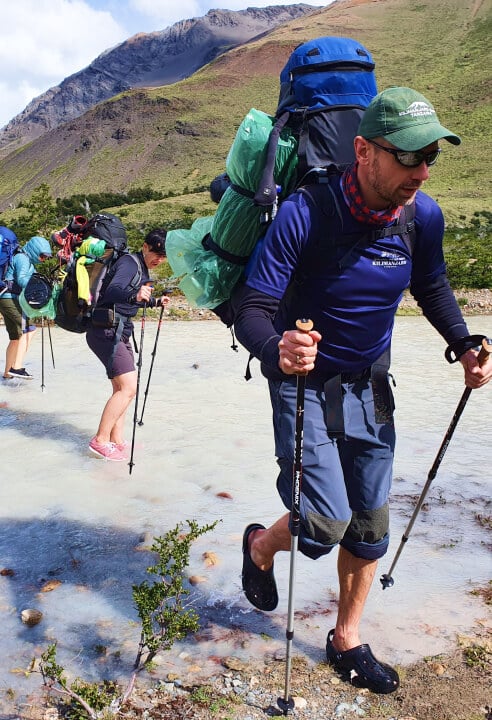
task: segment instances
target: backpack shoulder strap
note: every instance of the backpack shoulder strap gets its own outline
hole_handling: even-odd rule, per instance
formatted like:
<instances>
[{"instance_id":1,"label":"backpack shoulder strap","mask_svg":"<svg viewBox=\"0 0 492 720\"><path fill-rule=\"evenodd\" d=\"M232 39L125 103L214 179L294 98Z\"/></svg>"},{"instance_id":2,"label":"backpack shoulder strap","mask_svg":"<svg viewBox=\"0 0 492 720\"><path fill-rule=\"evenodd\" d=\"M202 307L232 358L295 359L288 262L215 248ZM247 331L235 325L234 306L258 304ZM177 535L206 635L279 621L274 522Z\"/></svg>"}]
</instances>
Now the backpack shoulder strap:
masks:
<instances>
[{"instance_id":1,"label":"backpack shoulder strap","mask_svg":"<svg viewBox=\"0 0 492 720\"><path fill-rule=\"evenodd\" d=\"M404 204L399 223L388 227L379 232L378 237L388 237L394 235L400 235L402 238L409 252L410 256L412 256L415 249L416 238L415 221L415 201L405 206Z\"/></svg>"},{"instance_id":2,"label":"backpack shoulder strap","mask_svg":"<svg viewBox=\"0 0 492 720\"><path fill-rule=\"evenodd\" d=\"M368 242L372 241L372 235L365 233L343 233L344 223L339 201L329 181L329 177L320 176L317 184L301 187L299 191L310 198L314 206L327 217L328 223L322 241L323 247L329 247L333 249L342 248L346 250L338 262L339 269L342 270L356 248L363 242ZM308 243L301 256L302 267L306 268L306 263L316 262L310 249L314 247L313 243ZM299 270L302 276L301 264Z\"/></svg>"},{"instance_id":3,"label":"backpack shoulder strap","mask_svg":"<svg viewBox=\"0 0 492 720\"><path fill-rule=\"evenodd\" d=\"M316 208L329 217L338 217L341 224L343 224L342 214L338 200L329 182L329 176L323 175L316 176L316 181L307 185L300 186L296 191L308 197Z\"/></svg>"},{"instance_id":4,"label":"backpack shoulder strap","mask_svg":"<svg viewBox=\"0 0 492 720\"><path fill-rule=\"evenodd\" d=\"M141 285L143 273L140 261L139 260L135 253L129 253L129 255L136 264L136 271L134 276L131 282L131 287L134 289L138 289Z\"/></svg>"},{"instance_id":5,"label":"backpack shoulder strap","mask_svg":"<svg viewBox=\"0 0 492 720\"><path fill-rule=\"evenodd\" d=\"M135 253L122 253L115 259L112 258L101 261L106 265L112 263L102 281L98 294L98 297L96 305L102 304L103 302L105 292L112 280L116 271L117 262L123 257L131 257L136 265L136 271L130 284L130 290L138 289L140 286L142 278L142 269L139 260ZM118 250L114 252L118 255Z\"/></svg>"}]
</instances>

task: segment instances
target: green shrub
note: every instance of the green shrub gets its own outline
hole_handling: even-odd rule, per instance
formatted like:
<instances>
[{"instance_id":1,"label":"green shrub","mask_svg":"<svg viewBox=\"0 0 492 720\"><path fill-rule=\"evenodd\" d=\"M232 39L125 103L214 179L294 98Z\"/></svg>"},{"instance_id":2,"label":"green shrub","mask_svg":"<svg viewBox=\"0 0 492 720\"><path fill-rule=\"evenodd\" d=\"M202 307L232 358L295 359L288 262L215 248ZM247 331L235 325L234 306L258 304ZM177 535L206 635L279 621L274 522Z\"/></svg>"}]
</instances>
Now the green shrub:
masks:
<instances>
[{"instance_id":1,"label":"green shrub","mask_svg":"<svg viewBox=\"0 0 492 720\"><path fill-rule=\"evenodd\" d=\"M445 230L444 250L448 276L451 285L454 289L463 288L492 288L492 213L484 212L476 213L472 219L461 227L452 227Z\"/></svg>"}]
</instances>

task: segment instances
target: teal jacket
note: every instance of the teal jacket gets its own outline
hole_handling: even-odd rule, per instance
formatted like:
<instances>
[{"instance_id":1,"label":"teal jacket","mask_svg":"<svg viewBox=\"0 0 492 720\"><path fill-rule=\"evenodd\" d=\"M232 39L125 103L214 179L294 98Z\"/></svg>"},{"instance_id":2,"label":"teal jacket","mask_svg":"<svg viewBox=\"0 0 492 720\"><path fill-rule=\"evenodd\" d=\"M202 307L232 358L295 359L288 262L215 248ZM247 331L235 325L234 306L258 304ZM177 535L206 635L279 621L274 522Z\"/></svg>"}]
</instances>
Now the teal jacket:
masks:
<instances>
[{"instance_id":1,"label":"teal jacket","mask_svg":"<svg viewBox=\"0 0 492 720\"><path fill-rule=\"evenodd\" d=\"M4 292L1 297L6 299L18 297L27 284L30 278L35 271L35 265L40 262L40 255L52 256L51 248L48 240L40 236L34 236L13 257L6 272L4 281L13 281L12 290Z\"/></svg>"}]
</instances>

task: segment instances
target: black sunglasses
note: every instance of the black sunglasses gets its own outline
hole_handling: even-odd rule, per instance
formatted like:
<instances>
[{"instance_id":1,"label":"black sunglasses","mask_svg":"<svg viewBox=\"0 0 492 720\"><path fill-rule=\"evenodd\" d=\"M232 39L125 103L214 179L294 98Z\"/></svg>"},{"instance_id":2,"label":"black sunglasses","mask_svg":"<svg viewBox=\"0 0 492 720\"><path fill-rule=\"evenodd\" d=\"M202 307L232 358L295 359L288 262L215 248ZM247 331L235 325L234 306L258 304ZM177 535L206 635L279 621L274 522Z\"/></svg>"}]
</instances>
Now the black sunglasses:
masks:
<instances>
[{"instance_id":1,"label":"black sunglasses","mask_svg":"<svg viewBox=\"0 0 492 720\"><path fill-rule=\"evenodd\" d=\"M426 153L422 151L405 151L383 146L372 140L368 139L369 142L384 151L392 155L402 166L411 168L418 167L423 162L425 162L427 166L433 166L437 161L438 157L441 152L440 148Z\"/></svg>"}]
</instances>

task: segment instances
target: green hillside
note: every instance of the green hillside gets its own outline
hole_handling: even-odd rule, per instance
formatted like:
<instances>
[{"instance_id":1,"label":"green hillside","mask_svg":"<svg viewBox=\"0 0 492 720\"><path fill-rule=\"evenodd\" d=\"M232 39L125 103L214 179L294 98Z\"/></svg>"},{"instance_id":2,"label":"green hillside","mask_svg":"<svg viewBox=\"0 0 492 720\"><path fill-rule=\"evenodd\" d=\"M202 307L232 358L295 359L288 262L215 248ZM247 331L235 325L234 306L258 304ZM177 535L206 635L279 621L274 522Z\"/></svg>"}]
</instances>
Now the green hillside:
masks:
<instances>
[{"instance_id":1,"label":"green hillside","mask_svg":"<svg viewBox=\"0 0 492 720\"><path fill-rule=\"evenodd\" d=\"M224 170L225 157L241 120L251 106L274 113L278 95L278 74L293 47L313 37L332 34L355 37L368 47L375 59L379 89L395 84L409 85L424 93L436 106L442 122L463 137L463 144L457 148L444 144L443 153L426 187L442 206L449 221L482 210L491 211L491 126L492 122L490 37L492 28L491 0L341 0L299 21L295 21L254 42L231 51L185 81L160 88L128 92L109 101L0 160L0 210L16 205L44 181L48 184L54 197L66 197L76 193L112 191L125 192L132 187L149 185L165 194L187 193L206 188L213 177ZM128 207L128 219L143 209ZM199 212L207 207L206 193Z\"/></svg>"}]
</instances>

